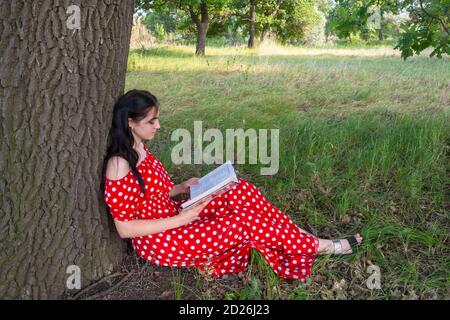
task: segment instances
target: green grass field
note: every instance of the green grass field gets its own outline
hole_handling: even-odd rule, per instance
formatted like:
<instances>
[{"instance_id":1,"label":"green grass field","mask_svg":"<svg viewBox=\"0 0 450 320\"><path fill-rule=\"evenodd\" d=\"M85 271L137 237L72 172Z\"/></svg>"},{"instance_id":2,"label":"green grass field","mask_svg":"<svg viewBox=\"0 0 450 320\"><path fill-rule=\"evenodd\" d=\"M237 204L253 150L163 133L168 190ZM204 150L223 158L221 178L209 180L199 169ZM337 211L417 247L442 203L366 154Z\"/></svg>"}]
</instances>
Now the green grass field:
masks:
<instances>
[{"instance_id":1,"label":"green grass field","mask_svg":"<svg viewBox=\"0 0 450 320\"><path fill-rule=\"evenodd\" d=\"M213 297L232 299L450 299L449 188L450 64L448 59L441 60L418 57L404 61L390 48L263 48L252 50L241 48L207 48L207 57L195 57L193 47L162 46L157 48L133 50L129 57L126 89L137 88L149 90L159 98L162 107L160 118L161 130L155 140L149 143L151 150L163 162L175 183L179 183L192 176L201 176L213 167L205 165L173 165L170 160L170 133L177 128L193 129L193 120L203 120L203 128L218 128L224 133L226 128L280 129L279 172L272 176L261 176L259 170L262 165L236 165L239 175L255 184L268 199L289 216L301 227L323 238L335 238L359 232L366 238L364 244L356 254L346 257L320 256L315 264L312 277L304 284L279 279L265 263L261 255L254 250L246 276L232 287L215 283L206 283L196 271L191 269L175 270L167 282L173 282L174 291L173 298L207 299ZM381 289L367 289L366 281L370 275L367 270L370 265L379 266L381 273Z\"/></svg>"}]
</instances>

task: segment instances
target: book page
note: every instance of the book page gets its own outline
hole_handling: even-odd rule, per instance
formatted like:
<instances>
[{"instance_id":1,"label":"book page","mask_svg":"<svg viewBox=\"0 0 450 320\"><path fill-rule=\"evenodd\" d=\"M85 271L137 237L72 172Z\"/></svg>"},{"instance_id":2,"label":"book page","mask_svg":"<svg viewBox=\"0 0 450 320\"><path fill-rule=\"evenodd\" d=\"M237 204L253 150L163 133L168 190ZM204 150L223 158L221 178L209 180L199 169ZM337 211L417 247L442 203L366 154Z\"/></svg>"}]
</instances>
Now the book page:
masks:
<instances>
[{"instance_id":1,"label":"book page","mask_svg":"<svg viewBox=\"0 0 450 320\"><path fill-rule=\"evenodd\" d=\"M203 193L204 193L213 188L217 185L227 180L230 176L229 169L226 162L225 165L220 166L203 177L199 179L199 183L190 187L190 192L191 198L194 198Z\"/></svg>"},{"instance_id":2,"label":"book page","mask_svg":"<svg viewBox=\"0 0 450 320\"><path fill-rule=\"evenodd\" d=\"M190 199L181 205L183 208L189 206L206 197L210 194L226 186L232 182L238 182L236 174L232 165L230 161L227 162L220 166L215 169L203 177L199 179L199 182L195 185L190 186Z\"/></svg>"}]
</instances>

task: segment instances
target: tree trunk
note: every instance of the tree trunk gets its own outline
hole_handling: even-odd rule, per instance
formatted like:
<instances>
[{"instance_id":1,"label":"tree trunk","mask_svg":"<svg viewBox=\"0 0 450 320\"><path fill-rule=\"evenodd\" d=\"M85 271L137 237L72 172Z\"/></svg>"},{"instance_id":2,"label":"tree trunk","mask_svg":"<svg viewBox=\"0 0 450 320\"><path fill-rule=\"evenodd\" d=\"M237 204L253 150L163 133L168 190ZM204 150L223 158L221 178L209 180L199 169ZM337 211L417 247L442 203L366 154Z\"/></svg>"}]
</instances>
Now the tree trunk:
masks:
<instances>
[{"instance_id":1,"label":"tree trunk","mask_svg":"<svg viewBox=\"0 0 450 320\"><path fill-rule=\"evenodd\" d=\"M134 4L134 0L35 0L0 1L0 117L1 121L0 184L1 219L0 224L0 297L7 299L55 299L73 295L78 290L66 285L75 273L68 266L79 266L82 288L110 273L122 259L126 245L117 235L113 224L109 217L100 192L101 166L106 148L107 132L111 123L113 101L123 92ZM77 19L76 11L66 11L72 5L78 6L81 19Z\"/></svg>"},{"instance_id":2,"label":"tree trunk","mask_svg":"<svg viewBox=\"0 0 450 320\"><path fill-rule=\"evenodd\" d=\"M254 48L255 46L255 35L256 31L255 26L256 20L255 1L257 0L250 0L250 8L249 27L249 33L248 48Z\"/></svg>"},{"instance_id":3,"label":"tree trunk","mask_svg":"<svg viewBox=\"0 0 450 320\"><path fill-rule=\"evenodd\" d=\"M383 39L383 35L381 27L378 31L378 40L382 41Z\"/></svg>"},{"instance_id":4,"label":"tree trunk","mask_svg":"<svg viewBox=\"0 0 450 320\"><path fill-rule=\"evenodd\" d=\"M200 18L191 6L189 6L189 10L191 17L197 28L196 55L205 55L206 40L207 32L209 27L209 23L208 8L206 2L202 1L199 6L200 12Z\"/></svg>"},{"instance_id":5,"label":"tree trunk","mask_svg":"<svg viewBox=\"0 0 450 320\"><path fill-rule=\"evenodd\" d=\"M380 10L380 23L378 31L378 40L382 41L383 39L383 35L381 21L383 21L383 12L384 11Z\"/></svg>"},{"instance_id":6,"label":"tree trunk","mask_svg":"<svg viewBox=\"0 0 450 320\"><path fill-rule=\"evenodd\" d=\"M285 0L277 0L276 4L271 13L266 16L270 19L268 20L270 20L274 18L278 13L280 8L284 1ZM260 39L261 43L268 37L270 29L270 23L266 23L263 27L263 28Z\"/></svg>"},{"instance_id":7,"label":"tree trunk","mask_svg":"<svg viewBox=\"0 0 450 320\"><path fill-rule=\"evenodd\" d=\"M263 29L261 33L260 41L261 43L265 41L268 35L270 28L269 24L265 24L263 27Z\"/></svg>"},{"instance_id":8,"label":"tree trunk","mask_svg":"<svg viewBox=\"0 0 450 320\"><path fill-rule=\"evenodd\" d=\"M196 55L205 55L206 39L207 32L208 28L208 24L206 24L200 23L197 27L197 34L196 51Z\"/></svg>"}]
</instances>

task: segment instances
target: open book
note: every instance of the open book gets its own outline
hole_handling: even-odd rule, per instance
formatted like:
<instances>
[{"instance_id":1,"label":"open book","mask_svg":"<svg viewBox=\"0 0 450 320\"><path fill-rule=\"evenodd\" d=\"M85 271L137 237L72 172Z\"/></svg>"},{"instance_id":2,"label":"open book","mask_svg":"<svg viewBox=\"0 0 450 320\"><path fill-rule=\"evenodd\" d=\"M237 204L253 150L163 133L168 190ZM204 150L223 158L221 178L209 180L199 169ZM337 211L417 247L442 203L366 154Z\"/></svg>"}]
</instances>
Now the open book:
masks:
<instances>
[{"instance_id":1,"label":"open book","mask_svg":"<svg viewBox=\"0 0 450 320\"><path fill-rule=\"evenodd\" d=\"M204 176L200 178L198 183L194 185L190 186L190 199L180 205L183 208L185 208L207 199L213 195L219 195L227 191L239 182L234 169L229 159L228 161L218 167Z\"/></svg>"}]
</instances>

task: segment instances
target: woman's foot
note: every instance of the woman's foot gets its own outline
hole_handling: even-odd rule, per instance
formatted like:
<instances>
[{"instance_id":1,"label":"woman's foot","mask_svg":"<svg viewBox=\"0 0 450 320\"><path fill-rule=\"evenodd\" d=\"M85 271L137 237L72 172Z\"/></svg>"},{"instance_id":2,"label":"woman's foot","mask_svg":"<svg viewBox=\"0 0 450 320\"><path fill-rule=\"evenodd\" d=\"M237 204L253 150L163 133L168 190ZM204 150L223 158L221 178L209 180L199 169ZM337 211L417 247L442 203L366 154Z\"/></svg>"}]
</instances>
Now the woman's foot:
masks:
<instances>
[{"instance_id":1,"label":"woman's foot","mask_svg":"<svg viewBox=\"0 0 450 320\"><path fill-rule=\"evenodd\" d=\"M337 240L333 240L319 239L319 254L327 254L346 255L354 253L352 247L360 244L363 240L360 234L356 234L353 239L348 239L354 237L348 237L344 239Z\"/></svg>"}]
</instances>

